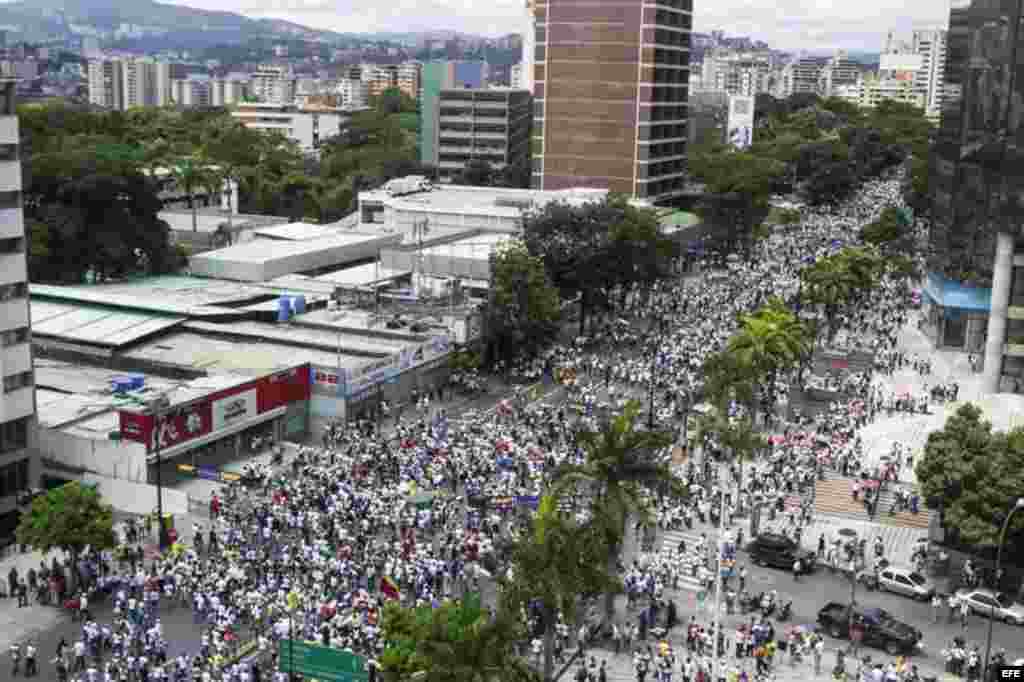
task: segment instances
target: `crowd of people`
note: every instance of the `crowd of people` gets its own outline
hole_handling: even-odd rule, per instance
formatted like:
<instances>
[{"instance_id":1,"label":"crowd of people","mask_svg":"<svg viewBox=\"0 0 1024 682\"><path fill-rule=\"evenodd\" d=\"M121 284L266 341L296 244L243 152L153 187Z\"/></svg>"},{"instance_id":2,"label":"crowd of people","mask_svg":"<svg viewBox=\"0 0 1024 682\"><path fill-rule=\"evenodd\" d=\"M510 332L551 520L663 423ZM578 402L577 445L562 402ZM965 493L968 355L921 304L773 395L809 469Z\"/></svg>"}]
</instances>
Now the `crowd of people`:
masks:
<instances>
[{"instance_id":1,"label":"crowd of people","mask_svg":"<svg viewBox=\"0 0 1024 682\"><path fill-rule=\"evenodd\" d=\"M284 470L260 471L263 487L242 489L211 506L212 518L189 545L180 543L150 562L131 553L85 557L83 605L107 598L114 604L109 622L99 623L88 606L80 606L82 638L60 649L54 661L62 681L257 682L273 674L279 640L307 639L366 656L372 663L382 650L381 611L390 599L409 605L438 604L473 590L487 593L531 507L560 463L583 462L575 431L631 398L646 400L652 386L659 419L680 423L694 406L684 396L695 396L701 385L700 367L731 335L740 316L775 296L792 301L798 294L798 270L809 261L838 249L885 205L899 202L898 181L868 182L857 199L838 210L808 210L798 232L770 237L749 262L728 261L729 277L707 275L660 282L651 289L620 291L622 306L589 337L569 346L555 346L527 368L541 380L571 369L576 385L565 402L550 405L504 400L494 412L453 416L423 395L405 415L396 414L392 430L329 428L318 446L302 446ZM765 409L765 422L774 434L768 453L742 473L734 466L719 476L727 452L710 434L704 437L701 457L673 463L674 471L694 493L685 503L656 494L651 496L660 528L692 527L695 519L729 527L734 516L759 505L768 511L764 526L799 540L812 513L804 495L825 467L856 475L872 471L855 430L884 410L867 381L853 381L845 399L823 414L805 418ZM717 667L720 681L741 682L767 672L782 653L797 661L807 655L820 665L822 640L812 632L777 633L770 619L757 620L713 651L710 629L694 620L687 626L685 647L677 655L669 638L648 646L646 638L677 626L675 604L664 595L686 572L711 588L716 568L705 545L663 548L622 567L631 605L641 610L636 621L615 623L616 648L634 651L638 680L650 674L668 682L676 669L686 682L705 682ZM843 326L871 330L871 346L883 365L900 362L894 352L897 329L906 322L907 285L887 278L864 308L842 320ZM160 615L170 608L189 608L201 638L193 651L167 643ZM603 668L591 657L579 669L597 681ZM582 494L569 511L585 516L586 500ZM733 551L744 543L739 528L728 540ZM780 392L797 376L778 378ZM735 570L741 593L746 569ZM237 657L243 642L250 656ZM27 658L20 646L15 661Z\"/></svg>"}]
</instances>

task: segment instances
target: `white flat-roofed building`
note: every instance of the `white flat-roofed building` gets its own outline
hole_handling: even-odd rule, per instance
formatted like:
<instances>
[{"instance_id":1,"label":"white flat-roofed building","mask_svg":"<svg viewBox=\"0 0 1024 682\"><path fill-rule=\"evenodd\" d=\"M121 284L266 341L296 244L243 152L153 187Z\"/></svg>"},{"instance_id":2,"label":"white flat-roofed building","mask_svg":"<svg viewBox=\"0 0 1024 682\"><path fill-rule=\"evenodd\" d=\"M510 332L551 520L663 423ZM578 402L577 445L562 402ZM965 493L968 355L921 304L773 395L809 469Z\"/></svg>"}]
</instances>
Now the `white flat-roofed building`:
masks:
<instances>
[{"instance_id":1,"label":"white flat-roofed building","mask_svg":"<svg viewBox=\"0 0 1024 682\"><path fill-rule=\"evenodd\" d=\"M586 188L559 190L514 189L455 185L440 185L428 190L402 195L392 196L382 189L359 193L360 230L377 225L383 232L401 234L407 240L417 237L416 228L426 220L427 232L424 238L474 230L481 230L508 234L520 232L523 214L543 207L552 202L565 202L573 206L603 200L608 196L607 190Z\"/></svg>"},{"instance_id":2,"label":"white flat-roofed building","mask_svg":"<svg viewBox=\"0 0 1024 682\"><path fill-rule=\"evenodd\" d=\"M332 236L299 241L256 239L252 241L200 254L190 259L191 272L195 275L247 282L264 282L284 275L307 272L376 257L381 248L398 242L400 238L396 235L386 235L346 232Z\"/></svg>"},{"instance_id":3,"label":"white flat-roofed building","mask_svg":"<svg viewBox=\"0 0 1024 682\"><path fill-rule=\"evenodd\" d=\"M265 131L277 131L294 141L305 150L317 149L323 140L339 134L350 119L352 113L347 109L335 109L323 107L309 108L301 108L296 106L266 103L245 103L237 105L231 115L248 128Z\"/></svg>"}]
</instances>

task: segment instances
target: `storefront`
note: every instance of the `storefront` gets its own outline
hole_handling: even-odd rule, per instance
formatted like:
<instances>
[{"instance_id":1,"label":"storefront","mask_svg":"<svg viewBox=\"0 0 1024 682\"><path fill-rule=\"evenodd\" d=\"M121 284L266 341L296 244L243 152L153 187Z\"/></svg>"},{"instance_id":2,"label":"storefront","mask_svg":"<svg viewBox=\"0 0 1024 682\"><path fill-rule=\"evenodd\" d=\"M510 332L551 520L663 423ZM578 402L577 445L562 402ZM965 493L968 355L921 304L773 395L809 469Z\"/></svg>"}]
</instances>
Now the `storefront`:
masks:
<instances>
[{"instance_id":1,"label":"storefront","mask_svg":"<svg viewBox=\"0 0 1024 682\"><path fill-rule=\"evenodd\" d=\"M119 410L120 433L123 439L145 444L151 479L155 479L155 463L158 451L162 460L172 466L177 463L187 463L196 466L241 457L263 450L286 437L299 436L308 429L308 410L311 386L309 365L302 365L252 380L245 380L202 397L169 405L157 415L143 408Z\"/></svg>"},{"instance_id":2,"label":"storefront","mask_svg":"<svg viewBox=\"0 0 1024 682\"><path fill-rule=\"evenodd\" d=\"M448 368L448 358L452 349L452 343L448 336L437 336L419 345L404 349L399 354L367 364L354 370L345 370L342 374L346 399L345 415L349 422L361 419L377 419L382 400L394 406L399 403L408 404L413 390L422 391L438 388L447 378Z\"/></svg>"},{"instance_id":3,"label":"storefront","mask_svg":"<svg viewBox=\"0 0 1024 682\"><path fill-rule=\"evenodd\" d=\"M982 353L986 336L991 296L991 288L969 286L931 273L924 289L922 308L924 315L923 331L937 348L962 351L970 353Z\"/></svg>"}]
</instances>

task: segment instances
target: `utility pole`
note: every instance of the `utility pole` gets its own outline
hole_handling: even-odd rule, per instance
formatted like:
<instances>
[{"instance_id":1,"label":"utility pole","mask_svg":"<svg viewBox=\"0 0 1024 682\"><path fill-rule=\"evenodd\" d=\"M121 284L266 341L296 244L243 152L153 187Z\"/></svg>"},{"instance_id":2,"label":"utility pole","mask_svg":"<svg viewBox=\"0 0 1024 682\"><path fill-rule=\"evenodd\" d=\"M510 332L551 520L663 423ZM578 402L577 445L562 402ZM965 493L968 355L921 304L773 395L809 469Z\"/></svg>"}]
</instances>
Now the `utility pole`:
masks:
<instances>
[{"instance_id":1,"label":"utility pole","mask_svg":"<svg viewBox=\"0 0 1024 682\"><path fill-rule=\"evenodd\" d=\"M153 446L155 459L156 473L158 528L158 545L161 552L168 547L168 536L163 509L162 482L162 459L161 455L162 437L162 429L165 411L169 405L169 401L166 395L160 395L150 403L150 409L153 414L154 421L153 430Z\"/></svg>"}]
</instances>

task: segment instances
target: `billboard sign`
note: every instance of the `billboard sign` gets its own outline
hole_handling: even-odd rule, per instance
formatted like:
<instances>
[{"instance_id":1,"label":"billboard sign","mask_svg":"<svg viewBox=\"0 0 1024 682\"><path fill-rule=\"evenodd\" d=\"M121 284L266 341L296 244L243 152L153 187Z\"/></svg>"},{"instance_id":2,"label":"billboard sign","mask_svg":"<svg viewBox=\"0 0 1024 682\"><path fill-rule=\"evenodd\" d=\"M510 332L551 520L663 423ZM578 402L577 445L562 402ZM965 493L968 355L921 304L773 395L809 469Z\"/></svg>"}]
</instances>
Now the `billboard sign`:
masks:
<instances>
[{"instance_id":1,"label":"billboard sign","mask_svg":"<svg viewBox=\"0 0 1024 682\"><path fill-rule=\"evenodd\" d=\"M730 143L741 150L751 146L753 138L755 97L743 95L734 95L729 97L728 124L727 129Z\"/></svg>"},{"instance_id":2,"label":"billboard sign","mask_svg":"<svg viewBox=\"0 0 1024 682\"><path fill-rule=\"evenodd\" d=\"M258 392L256 388L252 388L245 391L216 400L211 403L212 421L213 430L218 431L255 417L258 413L258 402L257 398Z\"/></svg>"},{"instance_id":3,"label":"billboard sign","mask_svg":"<svg viewBox=\"0 0 1024 682\"><path fill-rule=\"evenodd\" d=\"M178 408L171 408L157 420L154 415L121 411L119 415L120 429L123 439L146 444L147 452L155 452L157 448L166 449L212 432L211 416L208 403L200 403Z\"/></svg>"}]
</instances>

